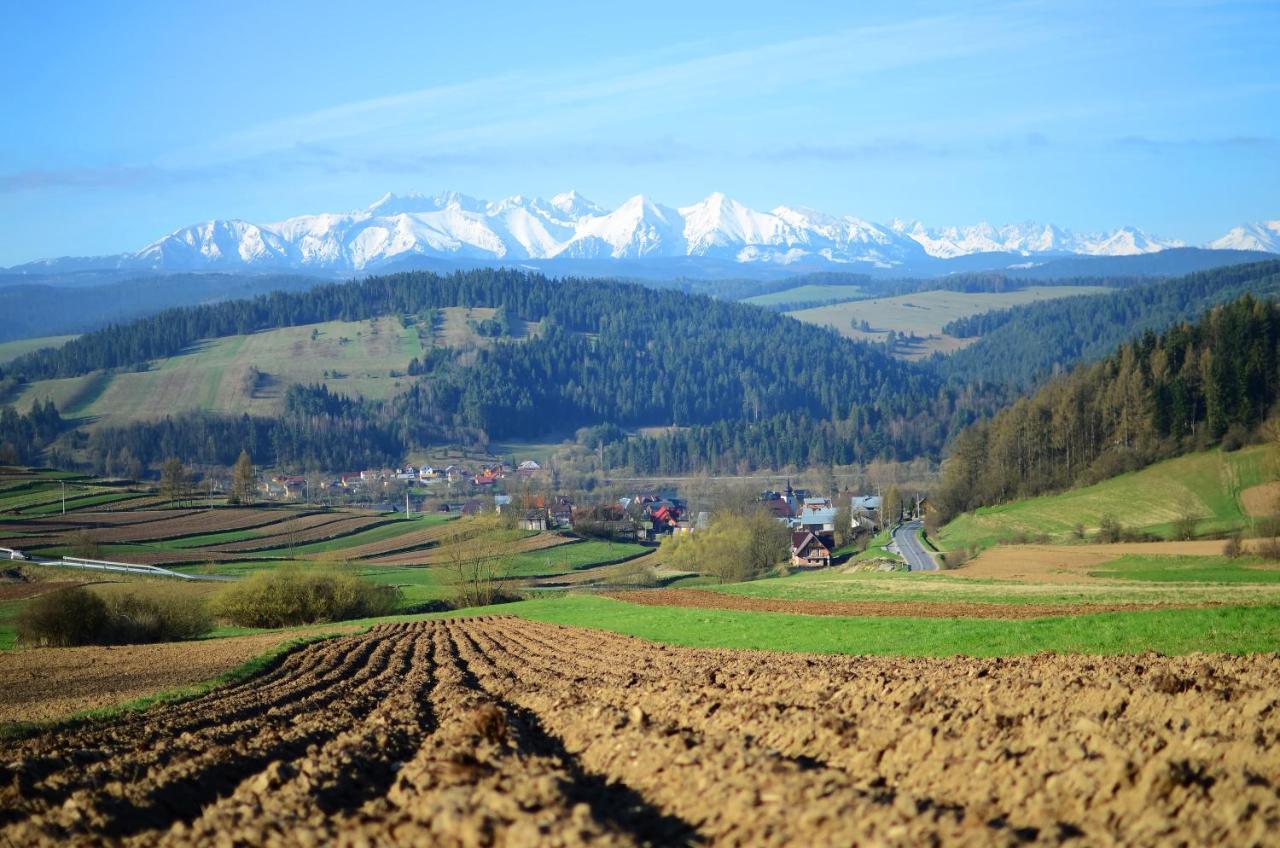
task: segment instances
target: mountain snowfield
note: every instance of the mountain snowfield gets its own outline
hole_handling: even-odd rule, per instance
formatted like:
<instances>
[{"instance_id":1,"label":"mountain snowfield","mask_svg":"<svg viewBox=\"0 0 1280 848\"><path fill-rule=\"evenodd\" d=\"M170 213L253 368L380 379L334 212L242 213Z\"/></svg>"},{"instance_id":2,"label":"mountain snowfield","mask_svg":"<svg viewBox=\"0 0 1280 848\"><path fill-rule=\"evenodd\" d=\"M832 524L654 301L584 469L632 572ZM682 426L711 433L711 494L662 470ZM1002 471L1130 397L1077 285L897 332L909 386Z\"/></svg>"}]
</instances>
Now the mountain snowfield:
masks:
<instances>
[{"instance_id":1,"label":"mountain snowfield","mask_svg":"<svg viewBox=\"0 0 1280 848\"><path fill-rule=\"evenodd\" d=\"M917 262L985 254L1004 254L1016 257L1131 256L1185 246L1183 242L1158 238L1131 226L1104 233L1076 233L1056 226L1032 223L929 228L919 222L895 220L884 226L852 216L835 216L804 208L781 206L764 213L717 193L691 205L675 209L638 194L609 211L571 191L547 199L517 195L492 203L452 192L432 196L388 194L362 211L299 216L264 226L240 220L217 220L184 227L135 252L92 260L47 260L27 266L45 268L60 264L134 270L194 271L277 270L360 272L424 259L509 263L584 260L713 259L756 266L825 265L836 267L889 269ZM1280 252L1280 220L1238 226L1208 248Z\"/></svg>"},{"instance_id":2,"label":"mountain snowfield","mask_svg":"<svg viewBox=\"0 0 1280 848\"><path fill-rule=\"evenodd\" d=\"M1232 228L1226 235L1209 243L1207 247L1214 249L1250 250L1280 253L1280 220L1272 220L1243 225Z\"/></svg>"}]
</instances>

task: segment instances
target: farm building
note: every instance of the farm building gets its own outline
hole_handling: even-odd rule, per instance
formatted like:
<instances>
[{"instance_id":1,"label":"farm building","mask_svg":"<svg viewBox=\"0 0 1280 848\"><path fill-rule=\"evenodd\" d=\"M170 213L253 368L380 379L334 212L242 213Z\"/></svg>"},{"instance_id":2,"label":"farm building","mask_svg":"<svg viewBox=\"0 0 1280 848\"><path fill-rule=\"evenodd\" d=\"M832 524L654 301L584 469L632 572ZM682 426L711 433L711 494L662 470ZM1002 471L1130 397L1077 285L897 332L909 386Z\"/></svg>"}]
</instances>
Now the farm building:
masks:
<instances>
[{"instance_id":1,"label":"farm building","mask_svg":"<svg viewBox=\"0 0 1280 848\"><path fill-rule=\"evenodd\" d=\"M537 508L529 510L522 516L519 523L520 529L528 531L537 531L539 532L548 530L548 514L546 509Z\"/></svg>"}]
</instances>

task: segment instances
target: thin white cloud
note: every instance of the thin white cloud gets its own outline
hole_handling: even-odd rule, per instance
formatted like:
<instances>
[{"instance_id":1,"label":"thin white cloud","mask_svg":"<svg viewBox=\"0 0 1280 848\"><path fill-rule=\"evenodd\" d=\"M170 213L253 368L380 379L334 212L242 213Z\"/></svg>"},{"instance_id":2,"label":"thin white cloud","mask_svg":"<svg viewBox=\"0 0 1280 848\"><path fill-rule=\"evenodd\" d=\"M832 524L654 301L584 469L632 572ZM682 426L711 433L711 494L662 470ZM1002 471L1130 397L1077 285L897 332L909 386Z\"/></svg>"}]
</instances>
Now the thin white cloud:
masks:
<instances>
[{"instance_id":1,"label":"thin white cloud","mask_svg":"<svg viewBox=\"0 0 1280 848\"><path fill-rule=\"evenodd\" d=\"M1049 35L1034 17L993 13L927 17L901 24L858 27L821 35L679 57L670 49L658 64L649 56L549 73L511 73L362 100L261 124L162 159L164 166L188 168L288 151L302 144L373 147L383 151L461 151L472 146L497 146L518 140L563 138L632 123L647 116L696 115L700 107L726 102L746 102L796 86L824 86L856 92L858 80L909 68L1022 47Z\"/></svg>"}]
</instances>

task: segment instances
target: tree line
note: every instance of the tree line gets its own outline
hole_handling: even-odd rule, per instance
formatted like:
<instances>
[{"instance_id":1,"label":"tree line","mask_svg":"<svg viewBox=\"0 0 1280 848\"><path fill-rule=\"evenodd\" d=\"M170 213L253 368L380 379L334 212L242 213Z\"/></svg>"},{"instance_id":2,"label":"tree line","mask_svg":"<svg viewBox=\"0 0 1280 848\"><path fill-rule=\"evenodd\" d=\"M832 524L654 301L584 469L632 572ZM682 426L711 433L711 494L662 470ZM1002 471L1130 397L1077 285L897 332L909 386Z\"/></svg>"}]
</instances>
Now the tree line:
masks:
<instances>
[{"instance_id":1,"label":"tree line","mask_svg":"<svg viewBox=\"0 0 1280 848\"><path fill-rule=\"evenodd\" d=\"M1100 295L1073 297L983 313L955 320L942 327L945 333L960 337L981 337L976 343L949 356L935 358L932 364L938 375L955 384L991 382L1026 390L1082 361L1093 361L1111 353L1122 343L1146 331L1160 332L1180 321L1193 320L1211 308L1249 293L1262 297L1280 295L1280 260L1203 271L1171 280Z\"/></svg>"},{"instance_id":2,"label":"tree line","mask_svg":"<svg viewBox=\"0 0 1280 848\"><path fill-rule=\"evenodd\" d=\"M1159 336L1149 331L1097 363L1082 365L994 416L960 432L949 450L942 486L932 499L940 522L972 509L1093 482L1175 455L1220 443L1229 448L1237 447L1266 420L1280 397L1280 306L1246 295L1206 313L1196 324L1180 323Z\"/></svg>"}]
</instances>

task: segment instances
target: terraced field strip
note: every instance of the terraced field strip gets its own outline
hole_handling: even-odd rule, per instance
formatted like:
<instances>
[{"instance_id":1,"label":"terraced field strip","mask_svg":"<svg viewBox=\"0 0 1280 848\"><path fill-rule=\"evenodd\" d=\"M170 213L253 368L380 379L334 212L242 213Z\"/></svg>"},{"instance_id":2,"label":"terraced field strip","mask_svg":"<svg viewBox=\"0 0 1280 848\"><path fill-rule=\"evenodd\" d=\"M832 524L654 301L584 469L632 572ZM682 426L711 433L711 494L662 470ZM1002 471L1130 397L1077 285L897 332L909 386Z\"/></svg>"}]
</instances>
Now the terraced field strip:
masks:
<instances>
[{"instance_id":1,"label":"terraced field strip","mask_svg":"<svg viewBox=\"0 0 1280 848\"><path fill-rule=\"evenodd\" d=\"M95 541L102 543L160 541L201 534L256 528L278 523L300 515L295 511L242 508L221 508L209 510L191 511L185 515L147 523L142 526L132 525L101 530L94 534Z\"/></svg>"},{"instance_id":2,"label":"terraced field strip","mask_svg":"<svg viewBox=\"0 0 1280 848\"><path fill-rule=\"evenodd\" d=\"M259 678L188 703L0 745L0 841L25 845L129 840L130 844L661 844L762 845L855 844L1266 844L1280 821L1280 725L1276 656L1091 658L1044 655L1017 659L864 659L669 648L606 633L493 617L394 625L296 650Z\"/></svg>"},{"instance_id":3,"label":"terraced field strip","mask_svg":"<svg viewBox=\"0 0 1280 848\"><path fill-rule=\"evenodd\" d=\"M390 519L378 516L356 516L340 513L329 513L308 516L271 526L271 534L241 541L215 545L210 549L225 552L263 551L274 548L287 547L290 543L298 545L321 541L337 539L388 523Z\"/></svg>"},{"instance_id":4,"label":"terraced field strip","mask_svg":"<svg viewBox=\"0 0 1280 848\"><path fill-rule=\"evenodd\" d=\"M140 500L142 496L135 493L125 492L106 492L91 494L83 494L72 497L67 497L65 504L66 511L70 513L74 511L92 508L116 505L127 505L130 501ZM20 512L21 515L32 516L61 513L63 504L60 498L40 504L23 508Z\"/></svg>"},{"instance_id":5,"label":"terraced field strip","mask_svg":"<svg viewBox=\"0 0 1280 848\"><path fill-rule=\"evenodd\" d=\"M372 559L394 552L409 551L438 543L449 534L450 528L444 523L434 524L414 530L409 522L403 522L406 526L402 532L393 532L400 528L389 526L375 528L370 534L379 537L369 541L351 546L341 545L342 555L351 559L358 559L371 562L381 562L381 559ZM410 561L416 562L420 561L420 555L415 559L415 554L409 553Z\"/></svg>"},{"instance_id":6,"label":"terraced field strip","mask_svg":"<svg viewBox=\"0 0 1280 848\"><path fill-rule=\"evenodd\" d=\"M449 553L441 547L432 547L424 549L418 545L418 549L399 552L381 556L365 556L364 561L370 564L389 565L438 565L448 561ZM576 539L552 533L538 533L501 544L501 555L509 556L563 546L575 543ZM431 542L439 542L445 536L445 531L432 537Z\"/></svg>"}]
</instances>

